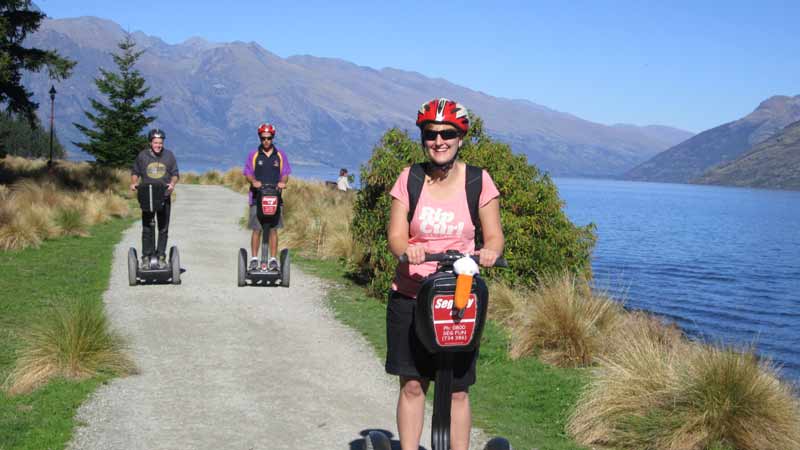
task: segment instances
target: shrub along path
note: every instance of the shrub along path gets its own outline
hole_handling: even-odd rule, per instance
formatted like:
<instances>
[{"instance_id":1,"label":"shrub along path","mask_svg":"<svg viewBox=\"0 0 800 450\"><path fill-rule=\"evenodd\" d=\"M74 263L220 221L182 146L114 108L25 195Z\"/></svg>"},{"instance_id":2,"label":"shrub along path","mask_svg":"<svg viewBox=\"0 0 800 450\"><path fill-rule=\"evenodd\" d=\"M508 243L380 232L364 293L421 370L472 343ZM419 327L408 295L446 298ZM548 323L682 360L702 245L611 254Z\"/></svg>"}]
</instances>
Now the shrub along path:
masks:
<instances>
[{"instance_id":1,"label":"shrub along path","mask_svg":"<svg viewBox=\"0 0 800 450\"><path fill-rule=\"evenodd\" d=\"M324 302L324 283L292 266L290 288L240 288L236 286L237 250L248 245L250 234L237 225L246 201L244 196L218 186L180 185L172 213L170 244L179 245L184 272L181 285L127 286L127 248L140 245L140 223L128 230L115 250L110 286L104 297L112 325L130 339L131 355L142 373L114 380L100 389L79 409L78 420L87 424L78 428L70 448L137 449L299 449L304 448L361 449L361 433L369 429L386 429L396 438L394 407L396 400L396 381L384 373L380 360L360 335L336 321ZM423 445L429 449L429 429L423 430ZM478 449L481 439L476 438L473 447Z\"/></svg>"}]
</instances>

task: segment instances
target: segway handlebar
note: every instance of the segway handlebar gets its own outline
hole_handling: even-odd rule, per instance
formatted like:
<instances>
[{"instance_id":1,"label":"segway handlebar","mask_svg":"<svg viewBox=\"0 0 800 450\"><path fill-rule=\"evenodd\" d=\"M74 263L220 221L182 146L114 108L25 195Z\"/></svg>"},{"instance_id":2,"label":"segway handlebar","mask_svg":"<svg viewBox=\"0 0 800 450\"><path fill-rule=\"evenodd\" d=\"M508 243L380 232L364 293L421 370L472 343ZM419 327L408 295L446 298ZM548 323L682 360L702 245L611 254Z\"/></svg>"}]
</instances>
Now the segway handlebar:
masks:
<instances>
[{"instance_id":1,"label":"segway handlebar","mask_svg":"<svg viewBox=\"0 0 800 450\"><path fill-rule=\"evenodd\" d=\"M467 255L457 252L453 253L425 253L425 262L453 262L465 256L469 256L477 263L479 263L479 255ZM498 257L492 267L509 267L506 259L502 257ZM408 259L406 254L401 254L398 260L402 263L408 263Z\"/></svg>"}]
</instances>

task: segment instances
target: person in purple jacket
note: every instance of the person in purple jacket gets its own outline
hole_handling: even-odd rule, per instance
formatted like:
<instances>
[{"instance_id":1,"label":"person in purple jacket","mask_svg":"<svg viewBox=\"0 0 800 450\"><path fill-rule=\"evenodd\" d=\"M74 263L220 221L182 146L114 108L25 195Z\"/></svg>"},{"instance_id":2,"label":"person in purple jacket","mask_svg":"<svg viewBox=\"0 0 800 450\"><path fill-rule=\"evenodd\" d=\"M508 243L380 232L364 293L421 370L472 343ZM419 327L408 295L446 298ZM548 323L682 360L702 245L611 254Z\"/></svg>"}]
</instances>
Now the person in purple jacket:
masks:
<instances>
[{"instance_id":1,"label":"person in purple jacket","mask_svg":"<svg viewBox=\"0 0 800 450\"><path fill-rule=\"evenodd\" d=\"M261 143L259 147L249 153L245 162L243 174L251 184L249 195L249 221L248 226L252 230L250 270L255 270L258 266L258 250L260 246L262 228L257 216L256 207L254 203L254 191L264 184L276 185L278 189L284 189L287 183L291 169L288 159L283 151L274 146L273 142L276 132L275 126L268 123L263 123L258 127L257 132ZM269 238L270 258L268 264L269 270L275 270L279 269L277 258L278 240L277 229L283 227L282 212L282 207L277 226L271 228Z\"/></svg>"}]
</instances>

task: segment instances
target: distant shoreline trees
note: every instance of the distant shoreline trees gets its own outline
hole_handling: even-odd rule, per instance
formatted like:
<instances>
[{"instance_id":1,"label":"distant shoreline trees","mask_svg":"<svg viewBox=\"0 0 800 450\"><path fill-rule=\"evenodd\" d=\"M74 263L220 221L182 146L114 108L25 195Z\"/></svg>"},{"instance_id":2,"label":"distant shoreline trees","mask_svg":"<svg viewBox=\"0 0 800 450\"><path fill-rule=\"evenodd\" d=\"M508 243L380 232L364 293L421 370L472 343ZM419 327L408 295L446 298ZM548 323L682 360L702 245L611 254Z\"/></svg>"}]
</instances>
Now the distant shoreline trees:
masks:
<instances>
[{"instance_id":1,"label":"distant shoreline trees","mask_svg":"<svg viewBox=\"0 0 800 450\"><path fill-rule=\"evenodd\" d=\"M160 101L161 97L146 98L149 89L146 85L146 81L134 66L143 51L135 51L135 43L128 34L118 45L121 53L111 55L118 68L118 73L100 68L101 77L95 79L95 83L101 93L108 97L108 105L94 99L89 99L95 113L86 111L85 115L93 125L93 129L77 123L73 123L89 140L85 143L72 142L77 146L95 157L97 163L104 166L119 167L130 165L141 150L147 146L147 139L142 133L143 129L157 117L146 115L146 111L152 108Z\"/></svg>"},{"instance_id":2,"label":"distant shoreline trees","mask_svg":"<svg viewBox=\"0 0 800 450\"><path fill-rule=\"evenodd\" d=\"M45 158L49 156L49 133L38 124L32 127L28 121L23 117L9 113L0 114L0 158L10 155L32 158ZM54 136L53 145L53 156L60 159L65 155L65 151L58 139Z\"/></svg>"}]
</instances>

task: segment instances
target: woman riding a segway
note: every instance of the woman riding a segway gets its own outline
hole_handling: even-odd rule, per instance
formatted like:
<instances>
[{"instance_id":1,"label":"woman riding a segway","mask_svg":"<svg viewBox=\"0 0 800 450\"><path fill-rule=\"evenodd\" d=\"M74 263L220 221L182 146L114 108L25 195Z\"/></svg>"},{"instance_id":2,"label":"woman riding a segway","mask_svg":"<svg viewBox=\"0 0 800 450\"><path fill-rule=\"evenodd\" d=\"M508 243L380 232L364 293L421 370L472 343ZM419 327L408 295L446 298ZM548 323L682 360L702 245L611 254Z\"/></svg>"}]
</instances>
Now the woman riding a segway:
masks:
<instances>
[{"instance_id":1,"label":"woman riding a segway","mask_svg":"<svg viewBox=\"0 0 800 450\"><path fill-rule=\"evenodd\" d=\"M421 133L421 142L428 159L426 163L407 168L402 171L390 193L393 198L388 231L389 250L400 260L389 297L387 309L387 344L386 372L399 376L400 390L397 408L397 425L402 450L417 450L423 426L426 390L436 371L436 360L424 348L414 331L415 298L423 280L437 270L437 262L425 262L426 253L440 253L450 250L465 254L475 254L481 266L492 267L502 251L504 242L499 209L499 193L487 171L464 164L456 158L469 127L469 112L457 102L439 97L423 104L418 113L416 123ZM451 405L450 444L454 450L468 450L471 425L471 416L468 392L469 386L475 383L475 369L478 351L455 355L453 371L453 391ZM482 230L483 249L475 250L476 229Z\"/></svg>"}]
</instances>

